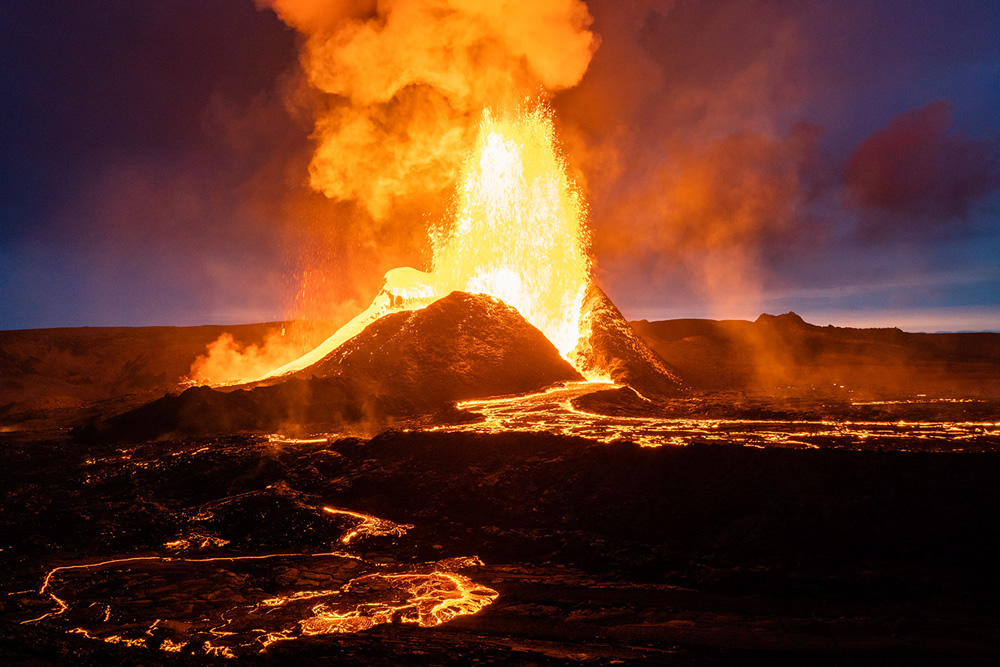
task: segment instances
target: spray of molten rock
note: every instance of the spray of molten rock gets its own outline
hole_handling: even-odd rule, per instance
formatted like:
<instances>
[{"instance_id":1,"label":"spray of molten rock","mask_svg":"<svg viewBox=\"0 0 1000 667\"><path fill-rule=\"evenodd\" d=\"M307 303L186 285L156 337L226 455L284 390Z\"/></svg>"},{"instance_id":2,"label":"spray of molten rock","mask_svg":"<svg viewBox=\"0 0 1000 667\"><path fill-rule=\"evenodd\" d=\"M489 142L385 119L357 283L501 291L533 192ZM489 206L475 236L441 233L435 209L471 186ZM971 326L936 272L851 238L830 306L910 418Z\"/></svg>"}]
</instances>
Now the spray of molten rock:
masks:
<instances>
[{"instance_id":1,"label":"spray of molten rock","mask_svg":"<svg viewBox=\"0 0 1000 667\"><path fill-rule=\"evenodd\" d=\"M454 291L491 295L514 307L526 320L541 331L567 359L587 332L581 331L581 307L590 283L590 262L586 251L587 237L583 201L570 182L554 144L550 111L540 106L532 111L506 115L484 112L475 149L465 163L457 195L457 215L451 229L432 234L434 252L433 271L425 272L404 266L387 272L384 286L371 305L313 351L257 379L285 375L311 366L384 315L394 312L420 309Z\"/></svg>"},{"instance_id":2,"label":"spray of molten rock","mask_svg":"<svg viewBox=\"0 0 1000 667\"><path fill-rule=\"evenodd\" d=\"M592 281L585 202L566 174L565 163L556 149L551 111L540 104L531 110L506 113L484 111L475 148L466 160L456 194L456 215L451 227L433 232L433 269L428 273L404 266L387 272L384 285L370 306L311 352L262 376L257 381L292 374L319 363L374 322L393 312L420 310L455 291L488 295L513 307L529 323L542 332L563 357L588 379L628 382L656 394L675 394L681 385L675 374L631 331L623 316Z\"/></svg>"}]
</instances>

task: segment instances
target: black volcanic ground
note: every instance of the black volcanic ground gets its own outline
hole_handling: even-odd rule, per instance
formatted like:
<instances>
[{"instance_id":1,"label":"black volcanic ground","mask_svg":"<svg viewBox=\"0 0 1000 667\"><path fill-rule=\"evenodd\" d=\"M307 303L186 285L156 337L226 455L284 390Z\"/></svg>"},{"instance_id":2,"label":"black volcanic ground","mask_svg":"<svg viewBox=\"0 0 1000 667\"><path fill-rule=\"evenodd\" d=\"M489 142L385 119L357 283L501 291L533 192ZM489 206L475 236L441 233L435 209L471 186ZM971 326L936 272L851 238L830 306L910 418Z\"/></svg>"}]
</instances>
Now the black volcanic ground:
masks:
<instances>
[{"instance_id":1,"label":"black volcanic ground","mask_svg":"<svg viewBox=\"0 0 1000 667\"><path fill-rule=\"evenodd\" d=\"M219 328L88 329L0 332L0 489L0 650L7 664L222 664L230 661L204 653L204 641L235 642L211 631L263 598L338 586L372 572L417 572L444 563L500 595L483 611L431 629L397 622L353 634L320 636L237 650L241 662L369 664L994 664L1000 658L998 544L1000 453L755 448L723 444L649 448L540 433L443 433L429 427L470 417L448 407L451 399L528 390L574 374L523 322L492 301L454 295L437 310L387 319L342 350L336 367L274 386L226 392L198 388L180 395L175 384ZM889 423L920 418L1000 422L1000 334L923 334L813 326L790 314L747 322L692 320L632 323L633 340L614 336L597 350L623 360L637 385L658 364L676 377L650 402L631 391L613 390L576 400L589 411L635 415L854 418L849 398L910 400L918 394L970 402L866 405L864 415ZM379 431L378 417L415 430L390 430L365 439L326 437L304 442L263 435L302 404L316 410L315 425L352 422ZM323 517L327 505L414 526L407 534L358 539L344 556L324 560L306 555L338 547L347 522ZM173 557L55 578L55 589L71 604L67 613L23 624L58 608L51 598L36 593L50 568L127 557ZM261 342L272 324L227 329L245 343ZM439 374L441 359L458 366L464 385ZM287 554L249 565L233 556ZM114 430L106 419L125 414L128 428ZM137 637L138 648L99 637ZM355 595L391 593L371 586ZM168 638L184 648L166 653ZM182 552L165 545L186 540Z\"/></svg>"}]
</instances>

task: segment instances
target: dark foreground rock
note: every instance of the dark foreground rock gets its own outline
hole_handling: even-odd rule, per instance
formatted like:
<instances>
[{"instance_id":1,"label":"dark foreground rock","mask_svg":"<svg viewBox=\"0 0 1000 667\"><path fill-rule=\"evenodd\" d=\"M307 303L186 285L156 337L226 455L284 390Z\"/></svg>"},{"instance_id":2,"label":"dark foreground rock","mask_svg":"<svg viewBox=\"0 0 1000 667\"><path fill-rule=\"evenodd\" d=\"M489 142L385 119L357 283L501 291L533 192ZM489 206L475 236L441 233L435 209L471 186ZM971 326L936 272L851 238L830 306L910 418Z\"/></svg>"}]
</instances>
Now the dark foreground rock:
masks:
<instances>
[{"instance_id":1,"label":"dark foreground rock","mask_svg":"<svg viewBox=\"0 0 1000 667\"><path fill-rule=\"evenodd\" d=\"M994 664L1000 655L997 513L1000 454L823 451L706 446L648 449L625 443L605 445L542 433L498 435L388 432L370 440L291 441L246 437L149 443L127 447L2 439L5 499L0 509L1 650L9 664L202 664L226 661L207 653L204 642L236 642L235 637L210 632L240 629L239 614L265 599L337 587L372 568L411 572L455 557L478 556L483 564L465 563L462 575L500 594L487 608L433 628L395 621L353 634L325 635L244 647L237 655L250 664L331 661L340 664L927 664ZM69 611L23 625L59 606L37 591L50 568L152 554L174 560L94 571L66 570L51 581ZM323 514L325 505L373 515L410 531L341 541L351 522ZM236 556L282 554L282 559L238 562ZM349 550L331 561L308 554ZM167 636L182 648L167 653Z\"/></svg>"},{"instance_id":2,"label":"dark foreground rock","mask_svg":"<svg viewBox=\"0 0 1000 667\"><path fill-rule=\"evenodd\" d=\"M113 417L93 422L75 430L74 436L82 442L154 440L169 435L173 437L208 436L247 432L299 432L305 427L337 429L349 425L361 429L366 424L376 424L383 428L392 418L417 413L416 405L403 397L369 393L357 383L343 378L312 378L308 380L293 378L276 385L234 390L218 390L207 387L192 387L177 395L171 394Z\"/></svg>"}]
</instances>

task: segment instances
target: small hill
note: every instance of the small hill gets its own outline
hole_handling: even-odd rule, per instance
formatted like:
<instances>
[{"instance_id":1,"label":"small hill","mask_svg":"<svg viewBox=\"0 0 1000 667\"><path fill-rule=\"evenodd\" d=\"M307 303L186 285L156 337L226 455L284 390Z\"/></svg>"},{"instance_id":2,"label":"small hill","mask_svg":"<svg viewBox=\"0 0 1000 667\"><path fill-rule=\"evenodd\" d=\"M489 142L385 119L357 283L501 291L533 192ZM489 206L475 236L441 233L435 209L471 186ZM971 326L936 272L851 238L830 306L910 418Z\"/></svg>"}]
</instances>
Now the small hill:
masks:
<instances>
[{"instance_id":1,"label":"small hill","mask_svg":"<svg viewBox=\"0 0 1000 667\"><path fill-rule=\"evenodd\" d=\"M537 390L558 382L583 379L539 330L530 324L512 307L490 296L453 292L422 309L390 314L376 321L317 363L297 373L296 378L344 376L375 393L403 396L418 406L435 405L452 401Z\"/></svg>"}]
</instances>

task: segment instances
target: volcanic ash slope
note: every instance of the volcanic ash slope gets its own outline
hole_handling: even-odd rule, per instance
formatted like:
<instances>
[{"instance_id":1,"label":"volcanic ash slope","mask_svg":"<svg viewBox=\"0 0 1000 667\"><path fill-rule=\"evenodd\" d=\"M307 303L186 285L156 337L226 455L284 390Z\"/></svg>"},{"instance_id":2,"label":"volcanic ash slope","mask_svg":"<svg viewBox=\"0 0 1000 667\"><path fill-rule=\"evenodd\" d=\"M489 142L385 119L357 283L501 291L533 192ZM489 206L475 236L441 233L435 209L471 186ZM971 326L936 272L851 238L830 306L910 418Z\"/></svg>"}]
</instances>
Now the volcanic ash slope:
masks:
<instances>
[{"instance_id":1,"label":"volcanic ash slope","mask_svg":"<svg viewBox=\"0 0 1000 667\"><path fill-rule=\"evenodd\" d=\"M539 330L524 320L514 308L487 295L475 295L455 291L420 310L394 313L381 318L315 364L297 373L297 378L346 376L374 393L405 396L416 405L435 405L451 401L532 391L558 382L583 379Z\"/></svg>"}]
</instances>

